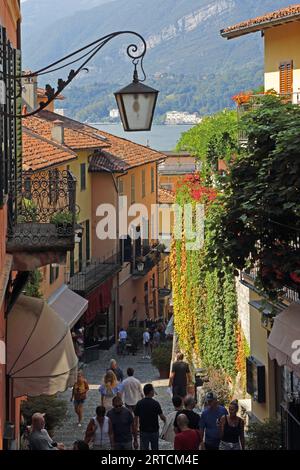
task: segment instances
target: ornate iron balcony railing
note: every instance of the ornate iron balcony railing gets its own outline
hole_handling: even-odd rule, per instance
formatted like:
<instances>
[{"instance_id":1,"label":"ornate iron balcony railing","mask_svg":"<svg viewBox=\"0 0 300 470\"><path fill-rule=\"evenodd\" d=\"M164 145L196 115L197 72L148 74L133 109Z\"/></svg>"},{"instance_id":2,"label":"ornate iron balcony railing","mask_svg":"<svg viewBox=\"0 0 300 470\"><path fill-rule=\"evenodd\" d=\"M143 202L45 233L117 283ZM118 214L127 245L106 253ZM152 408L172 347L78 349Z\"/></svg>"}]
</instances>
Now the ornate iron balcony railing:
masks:
<instances>
[{"instance_id":1,"label":"ornate iron balcony railing","mask_svg":"<svg viewBox=\"0 0 300 470\"><path fill-rule=\"evenodd\" d=\"M73 274L68 270L65 271L65 283L74 291L81 294L86 294L116 274L121 270L121 262L120 253L115 253L108 257L101 259L94 259L90 261L82 268L80 272Z\"/></svg>"},{"instance_id":2,"label":"ornate iron balcony railing","mask_svg":"<svg viewBox=\"0 0 300 470\"><path fill-rule=\"evenodd\" d=\"M74 248L76 213L76 180L70 171L49 170L40 172L36 174L30 173L23 174L22 181L12 181L10 185L12 189L9 194L8 203L8 252L25 251L47 251L52 250L65 251Z\"/></svg>"}]
</instances>

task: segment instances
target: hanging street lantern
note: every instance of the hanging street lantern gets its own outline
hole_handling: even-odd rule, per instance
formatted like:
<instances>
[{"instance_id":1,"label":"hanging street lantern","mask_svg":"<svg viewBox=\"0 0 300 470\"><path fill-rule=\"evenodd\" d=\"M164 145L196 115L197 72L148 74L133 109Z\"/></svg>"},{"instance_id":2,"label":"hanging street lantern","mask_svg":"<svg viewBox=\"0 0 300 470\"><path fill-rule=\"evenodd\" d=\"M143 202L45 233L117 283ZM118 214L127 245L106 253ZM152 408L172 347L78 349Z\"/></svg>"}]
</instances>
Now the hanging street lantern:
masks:
<instances>
[{"instance_id":1,"label":"hanging street lantern","mask_svg":"<svg viewBox=\"0 0 300 470\"><path fill-rule=\"evenodd\" d=\"M152 123L156 104L159 91L145 85L138 79L138 74L135 68L133 82L127 86L114 93L118 107L122 123L125 131L129 132L136 131L147 131L151 130Z\"/></svg>"}]
</instances>

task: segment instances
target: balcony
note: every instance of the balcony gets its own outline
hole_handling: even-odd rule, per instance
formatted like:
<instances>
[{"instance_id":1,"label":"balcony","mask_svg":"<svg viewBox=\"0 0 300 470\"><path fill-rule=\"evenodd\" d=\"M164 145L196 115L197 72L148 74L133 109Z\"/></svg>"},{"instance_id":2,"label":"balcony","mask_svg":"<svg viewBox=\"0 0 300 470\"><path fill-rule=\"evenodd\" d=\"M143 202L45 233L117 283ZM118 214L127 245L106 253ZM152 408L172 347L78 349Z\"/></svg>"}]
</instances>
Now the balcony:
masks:
<instances>
[{"instance_id":1,"label":"balcony","mask_svg":"<svg viewBox=\"0 0 300 470\"><path fill-rule=\"evenodd\" d=\"M121 271L122 267L121 266L120 254L116 253L109 257L109 258L93 260L88 264L79 272L72 275L69 270L65 272L65 283L68 284L70 289L81 295L86 295L94 289L116 274Z\"/></svg>"},{"instance_id":2,"label":"balcony","mask_svg":"<svg viewBox=\"0 0 300 470\"><path fill-rule=\"evenodd\" d=\"M23 179L18 183L11 182L11 186L15 189L10 193L8 201L8 216L7 249L9 253L21 255L52 252L64 254L68 251L73 249L75 241L76 199L76 180L69 171L55 172L42 172L37 175L29 174L23 175ZM48 264L45 255L43 264Z\"/></svg>"},{"instance_id":3,"label":"balcony","mask_svg":"<svg viewBox=\"0 0 300 470\"><path fill-rule=\"evenodd\" d=\"M244 114L250 111L253 111L260 106L261 100L268 95L264 94L251 95L249 101L244 103L237 106L238 120L242 118ZM291 93L286 95L276 95L282 97L285 101L296 105L300 105L300 92ZM246 147L248 142L248 136L246 131L242 129L239 129L238 136L238 140L241 147Z\"/></svg>"},{"instance_id":4,"label":"balcony","mask_svg":"<svg viewBox=\"0 0 300 470\"><path fill-rule=\"evenodd\" d=\"M161 258L161 254L158 247L161 245L157 245L157 246L153 248L149 248L149 250L147 254L141 257L137 257L135 261L132 262L132 273L133 279L139 279L148 274L159 262ZM142 252L145 253L145 251Z\"/></svg>"},{"instance_id":5,"label":"balcony","mask_svg":"<svg viewBox=\"0 0 300 470\"><path fill-rule=\"evenodd\" d=\"M163 163L158 166L158 173L161 175L179 175L192 174L196 172L199 168L196 163L184 163L178 162L177 164L173 164Z\"/></svg>"}]
</instances>

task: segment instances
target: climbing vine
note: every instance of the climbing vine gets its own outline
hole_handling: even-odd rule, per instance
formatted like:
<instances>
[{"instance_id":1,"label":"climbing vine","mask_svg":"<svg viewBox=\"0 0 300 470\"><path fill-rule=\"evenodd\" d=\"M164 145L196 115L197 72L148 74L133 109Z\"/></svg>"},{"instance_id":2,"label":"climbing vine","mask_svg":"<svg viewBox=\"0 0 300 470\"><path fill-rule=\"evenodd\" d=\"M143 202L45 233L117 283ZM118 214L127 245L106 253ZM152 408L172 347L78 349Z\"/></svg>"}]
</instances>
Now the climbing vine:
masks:
<instances>
[{"instance_id":1,"label":"climbing vine","mask_svg":"<svg viewBox=\"0 0 300 470\"><path fill-rule=\"evenodd\" d=\"M226 264L225 260L220 257L218 266L211 269L209 257L213 249L214 236L220 219L222 198L218 194L215 188L207 186L199 175L190 175L179 184L177 190L176 201L181 207L184 213L187 204L191 204L194 212L193 229L196 229L196 203L204 204L205 224L205 234L203 246L196 250L188 250L183 216L182 235L181 240L174 240L171 249L171 271L173 290L173 299L175 326L181 348L185 353L188 359L200 365L222 369L228 376L234 379L237 373L237 354L238 348L236 332L237 326L237 303L235 287L235 278L233 268Z\"/></svg>"}]
</instances>

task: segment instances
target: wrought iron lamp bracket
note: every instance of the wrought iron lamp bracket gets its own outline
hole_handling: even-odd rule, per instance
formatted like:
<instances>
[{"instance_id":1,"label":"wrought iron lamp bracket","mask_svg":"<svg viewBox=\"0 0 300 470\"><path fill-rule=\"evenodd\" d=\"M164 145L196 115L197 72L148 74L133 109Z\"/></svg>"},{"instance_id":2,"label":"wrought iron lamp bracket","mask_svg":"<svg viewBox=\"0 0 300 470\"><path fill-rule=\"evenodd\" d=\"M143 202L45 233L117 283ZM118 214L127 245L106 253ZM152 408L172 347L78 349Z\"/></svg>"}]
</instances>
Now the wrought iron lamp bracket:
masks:
<instances>
[{"instance_id":1,"label":"wrought iron lamp bracket","mask_svg":"<svg viewBox=\"0 0 300 470\"><path fill-rule=\"evenodd\" d=\"M39 70L13 78L18 81L23 78L35 77L47 74L64 68L81 60L84 61L75 69L71 69L66 80L59 78L58 80L56 89L48 84L45 86L46 91L47 101L39 103L39 107L31 112L16 116L0 110L0 113L10 117L24 118L32 116L38 113L49 105L73 80L81 71L89 71L86 66L99 51L109 42L113 39L121 35L128 34L135 35L141 42L143 48L139 51L138 44L129 44L126 50L128 57L131 58L134 66L134 82L145 81L146 77L143 66L143 60L147 50L147 45L145 40L139 33L132 31L117 31L104 36L89 44L77 50ZM61 64L72 57L88 49L91 49L78 58L71 61L61 66ZM144 78L140 80L138 77L137 67L139 64Z\"/></svg>"}]
</instances>

